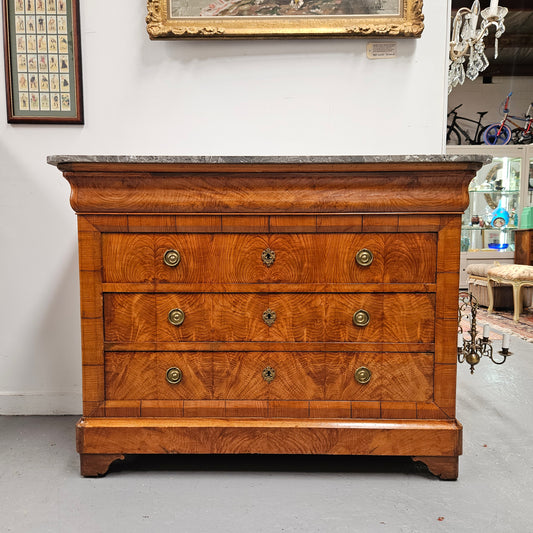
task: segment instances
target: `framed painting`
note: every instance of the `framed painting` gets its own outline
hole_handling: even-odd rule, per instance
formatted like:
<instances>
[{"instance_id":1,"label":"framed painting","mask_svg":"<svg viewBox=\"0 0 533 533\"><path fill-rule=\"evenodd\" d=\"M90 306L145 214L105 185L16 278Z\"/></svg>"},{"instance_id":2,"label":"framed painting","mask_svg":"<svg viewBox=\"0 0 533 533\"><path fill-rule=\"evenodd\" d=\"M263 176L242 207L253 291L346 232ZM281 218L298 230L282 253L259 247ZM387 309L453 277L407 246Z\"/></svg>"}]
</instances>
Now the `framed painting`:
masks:
<instances>
[{"instance_id":1,"label":"framed painting","mask_svg":"<svg viewBox=\"0 0 533 533\"><path fill-rule=\"evenodd\" d=\"M62 123L83 124L83 116L79 20L79 7L78 0L2 0L3 4L5 69L6 75L6 90L8 123Z\"/></svg>"},{"instance_id":2,"label":"framed painting","mask_svg":"<svg viewBox=\"0 0 533 533\"><path fill-rule=\"evenodd\" d=\"M148 0L147 30L151 39L194 38L289 38L352 37L420 37L423 30L422 0Z\"/></svg>"}]
</instances>

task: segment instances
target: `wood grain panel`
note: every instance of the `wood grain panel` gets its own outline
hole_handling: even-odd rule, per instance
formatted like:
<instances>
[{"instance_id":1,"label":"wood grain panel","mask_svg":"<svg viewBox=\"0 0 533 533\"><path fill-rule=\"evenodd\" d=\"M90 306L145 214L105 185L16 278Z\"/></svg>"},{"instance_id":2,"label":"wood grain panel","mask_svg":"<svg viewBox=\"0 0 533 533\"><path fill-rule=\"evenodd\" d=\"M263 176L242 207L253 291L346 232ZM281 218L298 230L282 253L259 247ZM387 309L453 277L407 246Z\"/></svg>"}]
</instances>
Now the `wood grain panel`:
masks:
<instances>
[{"instance_id":1,"label":"wood grain panel","mask_svg":"<svg viewBox=\"0 0 533 533\"><path fill-rule=\"evenodd\" d=\"M351 406L351 418L381 418L381 403L378 401L354 401L350 402Z\"/></svg>"},{"instance_id":2,"label":"wood grain panel","mask_svg":"<svg viewBox=\"0 0 533 533\"><path fill-rule=\"evenodd\" d=\"M317 294L270 294L268 301L268 307L276 313L277 317L275 322L268 330L268 340L275 341L306 342L316 340L327 340L329 326L324 319L325 295Z\"/></svg>"},{"instance_id":3,"label":"wood grain panel","mask_svg":"<svg viewBox=\"0 0 533 533\"><path fill-rule=\"evenodd\" d=\"M309 416L312 418L351 418L351 406L349 401L311 401L309 404Z\"/></svg>"},{"instance_id":4,"label":"wood grain panel","mask_svg":"<svg viewBox=\"0 0 533 533\"><path fill-rule=\"evenodd\" d=\"M245 233L267 233L269 230L269 216L246 216L228 215L223 217L222 218L222 232Z\"/></svg>"},{"instance_id":5,"label":"wood grain panel","mask_svg":"<svg viewBox=\"0 0 533 533\"><path fill-rule=\"evenodd\" d=\"M101 272L81 271L79 273L80 287L80 300L81 318L101 318L103 310L102 305L102 294L101 290L102 284L102 279Z\"/></svg>"},{"instance_id":6,"label":"wood grain panel","mask_svg":"<svg viewBox=\"0 0 533 533\"><path fill-rule=\"evenodd\" d=\"M380 374L381 388L381 400L407 401L426 401L433 398L433 373L434 367L433 354L405 354L383 354L381 362Z\"/></svg>"},{"instance_id":7,"label":"wood grain panel","mask_svg":"<svg viewBox=\"0 0 533 533\"><path fill-rule=\"evenodd\" d=\"M457 346L458 324L457 319L441 319L437 318L435 326L435 363L442 363L455 364L457 360Z\"/></svg>"},{"instance_id":8,"label":"wood grain panel","mask_svg":"<svg viewBox=\"0 0 533 533\"><path fill-rule=\"evenodd\" d=\"M157 400L206 399L212 398L212 360L210 354L187 353L148 353L108 352L106 356L105 372L106 384L106 398L113 400L128 400L132 399ZM166 379L166 371L172 367L178 367L182 372L182 381L176 384L169 384Z\"/></svg>"},{"instance_id":9,"label":"wood grain panel","mask_svg":"<svg viewBox=\"0 0 533 533\"><path fill-rule=\"evenodd\" d=\"M141 282L150 282L154 280L154 263L155 259L154 244L154 236L145 234L125 234L110 233L102 235L103 279L106 282L124 282L128 283Z\"/></svg>"},{"instance_id":10,"label":"wood grain panel","mask_svg":"<svg viewBox=\"0 0 533 533\"><path fill-rule=\"evenodd\" d=\"M213 366L213 399L244 399L255 400L268 399L269 384L262 378L262 372L269 364L268 354L260 352L221 352L212 354Z\"/></svg>"},{"instance_id":11,"label":"wood grain panel","mask_svg":"<svg viewBox=\"0 0 533 533\"><path fill-rule=\"evenodd\" d=\"M103 322L101 318L83 318L81 321L82 358L84 365L102 365L104 362L103 350L104 352Z\"/></svg>"},{"instance_id":12,"label":"wood grain panel","mask_svg":"<svg viewBox=\"0 0 533 533\"><path fill-rule=\"evenodd\" d=\"M104 369L103 365L82 365L82 389L84 401L91 402L100 402L104 400Z\"/></svg>"},{"instance_id":13,"label":"wood grain panel","mask_svg":"<svg viewBox=\"0 0 533 533\"><path fill-rule=\"evenodd\" d=\"M459 277L459 272L455 273L437 273L437 280L436 303L436 317L444 319L457 319L458 307Z\"/></svg>"},{"instance_id":14,"label":"wood grain panel","mask_svg":"<svg viewBox=\"0 0 533 533\"><path fill-rule=\"evenodd\" d=\"M328 233L332 232L337 233L349 233L360 232L362 228L362 215L336 215L332 216L324 215L317 215L316 220L317 228L317 232L323 232Z\"/></svg>"},{"instance_id":15,"label":"wood grain panel","mask_svg":"<svg viewBox=\"0 0 533 533\"><path fill-rule=\"evenodd\" d=\"M383 342L383 336L383 294L356 294L324 295L325 323L326 328L324 339L329 341L372 342ZM368 325L360 327L353 324L353 314L359 310L363 310L370 314L370 321Z\"/></svg>"},{"instance_id":16,"label":"wood grain panel","mask_svg":"<svg viewBox=\"0 0 533 533\"><path fill-rule=\"evenodd\" d=\"M98 271L102 268L101 251L101 234L95 231L89 232L84 232L80 231L78 234L78 243L79 271Z\"/></svg>"},{"instance_id":17,"label":"wood grain panel","mask_svg":"<svg viewBox=\"0 0 533 533\"><path fill-rule=\"evenodd\" d=\"M276 371L276 376L267 389L269 399L319 400L324 399L325 373L325 353L304 353L295 354L269 353L268 358L269 365Z\"/></svg>"},{"instance_id":18,"label":"wood grain panel","mask_svg":"<svg viewBox=\"0 0 533 533\"><path fill-rule=\"evenodd\" d=\"M384 240L385 260L383 281L386 283L403 283L415 280L419 282L435 282L436 258L436 233L403 233L398 235L385 235Z\"/></svg>"},{"instance_id":19,"label":"wood grain panel","mask_svg":"<svg viewBox=\"0 0 533 533\"><path fill-rule=\"evenodd\" d=\"M324 384L325 378L324 353L301 353L291 354L271 352L228 353L213 353L214 398L225 399L251 399L318 400L324 398ZM268 367L274 368L275 378L270 382L265 381L262 375L263 370Z\"/></svg>"},{"instance_id":20,"label":"wood grain panel","mask_svg":"<svg viewBox=\"0 0 533 533\"><path fill-rule=\"evenodd\" d=\"M362 227L362 232L398 232L399 217L396 215L386 215L382 214L376 215L370 215L366 214L363 216Z\"/></svg>"},{"instance_id":21,"label":"wood grain panel","mask_svg":"<svg viewBox=\"0 0 533 533\"><path fill-rule=\"evenodd\" d=\"M447 272L454 273L459 271L460 259L460 251L461 217L451 219L446 217L447 224L439 231L438 238L437 261L437 272L442 273Z\"/></svg>"},{"instance_id":22,"label":"wood grain panel","mask_svg":"<svg viewBox=\"0 0 533 533\"><path fill-rule=\"evenodd\" d=\"M176 232L176 220L175 216L169 215L159 215L155 216L147 215L142 215L138 216L134 215L128 215L128 228L129 232Z\"/></svg>"},{"instance_id":23,"label":"wood grain panel","mask_svg":"<svg viewBox=\"0 0 533 533\"><path fill-rule=\"evenodd\" d=\"M266 418L268 415L268 401L261 401L227 400L225 403L225 416L230 417L259 417Z\"/></svg>"},{"instance_id":24,"label":"wood grain panel","mask_svg":"<svg viewBox=\"0 0 533 533\"><path fill-rule=\"evenodd\" d=\"M284 215L270 216L270 232L296 232L301 233L312 232L316 232L316 215L307 215L303 216L293 215L286 216Z\"/></svg>"},{"instance_id":25,"label":"wood grain panel","mask_svg":"<svg viewBox=\"0 0 533 533\"><path fill-rule=\"evenodd\" d=\"M303 401L289 401L271 400L269 403L269 417L274 418L297 418L301 419L309 417L309 402Z\"/></svg>"},{"instance_id":26,"label":"wood grain panel","mask_svg":"<svg viewBox=\"0 0 533 533\"><path fill-rule=\"evenodd\" d=\"M104 407L105 402L101 401L83 401L82 410L83 408L83 417L105 417L105 405Z\"/></svg>"},{"instance_id":27,"label":"wood grain panel","mask_svg":"<svg viewBox=\"0 0 533 533\"><path fill-rule=\"evenodd\" d=\"M177 215L175 218L177 232L205 233L220 232L222 228L221 216L211 215L196 215L192 216L188 215Z\"/></svg>"},{"instance_id":28,"label":"wood grain panel","mask_svg":"<svg viewBox=\"0 0 533 533\"><path fill-rule=\"evenodd\" d=\"M154 418L150 419L82 419L77 426L77 446L80 453L181 453L267 453L290 454L297 453L339 455L421 455L428 452L431 456L453 456L461 453L461 425L454 420L346 420L336 419L330 420L305 418L300 420L277 418L272 420L254 419L197 418L193 420L183 417L171 419Z\"/></svg>"},{"instance_id":29,"label":"wood grain panel","mask_svg":"<svg viewBox=\"0 0 533 533\"><path fill-rule=\"evenodd\" d=\"M115 353L111 352L106 354L105 368L106 400L123 400L158 399L157 374L157 358L156 354L150 353L131 353L125 352ZM165 379L164 375L158 379Z\"/></svg>"},{"instance_id":30,"label":"wood grain panel","mask_svg":"<svg viewBox=\"0 0 533 533\"><path fill-rule=\"evenodd\" d=\"M433 354L406 354L402 353L392 354L373 353L333 354L327 353L326 358L326 378L325 399L330 400L338 399L347 400L365 400L378 401L383 400L406 401L425 401L432 398L433 392ZM372 379L366 384L359 384L355 379L355 371L362 366L370 370Z\"/></svg>"},{"instance_id":31,"label":"wood grain panel","mask_svg":"<svg viewBox=\"0 0 533 533\"><path fill-rule=\"evenodd\" d=\"M383 356L378 353L349 353L345 354L331 353L327 353L325 358L326 364L325 400L380 400L382 395L382 376L381 367ZM366 367L371 371L372 376L369 382L365 384L360 384L354 379L355 371L361 367Z\"/></svg>"},{"instance_id":32,"label":"wood grain panel","mask_svg":"<svg viewBox=\"0 0 533 533\"><path fill-rule=\"evenodd\" d=\"M383 341L388 342L433 342L435 334L435 297L431 294L387 294L383 296Z\"/></svg>"},{"instance_id":33,"label":"wood grain panel","mask_svg":"<svg viewBox=\"0 0 533 533\"><path fill-rule=\"evenodd\" d=\"M141 416L146 417L183 417L184 405L183 400L141 400Z\"/></svg>"},{"instance_id":34,"label":"wood grain panel","mask_svg":"<svg viewBox=\"0 0 533 533\"><path fill-rule=\"evenodd\" d=\"M225 417L225 401L213 400L184 400L184 417L199 417L203 418L208 417Z\"/></svg>"},{"instance_id":35,"label":"wood grain panel","mask_svg":"<svg viewBox=\"0 0 533 533\"><path fill-rule=\"evenodd\" d=\"M129 232L128 222L128 218L126 215L116 214L103 214L99 215L86 215L86 220L100 232Z\"/></svg>"},{"instance_id":36,"label":"wood grain panel","mask_svg":"<svg viewBox=\"0 0 533 533\"><path fill-rule=\"evenodd\" d=\"M426 403L417 403L417 419L444 419L448 418L444 412L433 402Z\"/></svg>"},{"instance_id":37,"label":"wood grain panel","mask_svg":"<svg viewBox=\"0 0 533 533\"><path fill-rule=\"evenodd\" d=\"M417 417L416 402L381 402L381 416L385 419L414 419Z\"/></svg>"},{"instance_id":38,"label":"wood grain panel","mask_svg":"<svg viewBox=\"0 0 533 533\"><path fill-rule=\"evenodd\" d=\"M442 225L441 215L419 215L415 216L403 215L399 215L398 230L401 232L436 232L440 230Z\"/></svg>"},{"instance_id":39,"label":"wood grain panel","mask_svg":"<svg viewBox=\"0 0 533 533\"><path fill-rule=\"evenodd\" d=\"M120 401L108 400L105 403L105 416L112 417L137 417L141 416L141 410L140 406L141 402L137 400Z\"/></svg>"},{"instance_id":40,"label":"wood grain panel","mask_svg":"<svg viewBox=\"0 0 533 533\"><path fill-rule=\"evenodd\" d=\"M434 399L437 406L443 410L445 414L451 418L455 418L456 388L456 380L457 364L436 364L434 372Z\"/></svg>"},{"instance_id":41,"label":"wood grain panel","mask_svg":"<svg viewBox=\"0 0 533 533\"><path fill-rule=\"evenodd\" d=\"M149 342L156 339L156 333L155 296L148 294L105 294L104 299L105 325L105 341L110 342Z\"/></svg>"}]
</instances>

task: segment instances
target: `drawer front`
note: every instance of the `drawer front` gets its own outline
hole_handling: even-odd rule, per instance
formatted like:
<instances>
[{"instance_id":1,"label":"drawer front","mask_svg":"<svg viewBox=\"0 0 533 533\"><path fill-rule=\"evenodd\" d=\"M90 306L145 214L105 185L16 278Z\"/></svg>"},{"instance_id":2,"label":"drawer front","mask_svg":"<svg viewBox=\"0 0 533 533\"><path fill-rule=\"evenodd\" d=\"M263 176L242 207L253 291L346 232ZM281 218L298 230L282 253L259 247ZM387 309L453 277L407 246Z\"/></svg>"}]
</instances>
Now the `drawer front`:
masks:
<instances>
[{"instance_id":1,"label":"drawer front","mask_svg":"<svg viewBox=\"0 0 533 533\"><path fill-rule=\"evenodd\" d=\"M333 353L305 352L299 353L267 352L167 352L163 353L143 352L112 352L106 354L105 373L107 400L165 400L178 399L201 400L294 400L413 401L424 402L433 398L433 358L431 354L387 353ZM170 384L167 379L167 370L177 368L181 373L179 383ZM370 371L368 383L359 383L354 374L363 367Z\"/></svg>"},{"instance_id":2,"label":"drawer front","mask_svg":"<svg viewBox=\"0 0 533 533\"><path fill-rule=\"evenodd\" d=\"M105 338L106 342L180 342L209 341L258 342L264 341L305 342L327 341L336 342L407 342L426 343L434 341L434 294L379 294L367 293L345 294L245 294L239 293L217 294L188 294L106 294L104 298ZM183 320L181 324L171 324L170 317L173 310L181 310ZM361 320L354 322L355 313ZM368 324L364 324L364 318L368 318Z\"/></svg>"},{"instance_id":3,"label":"drawer front","mask_svg":"<svg viewBox=\"0 0 533 533\"><path fill-rule=\"evenodd\" d=\"M436 265L436 235L431 233L369 234L162 234L103 234L103 273L105 282L215 283L383 283L434 282ZM166 254L170 249L179 252L179 262L171 266L165 263ZM369 250L373 256L370 264L365 264L368 254L359 257L360 265L357 261L358 252Z\"/></svg>"}]
</instances>

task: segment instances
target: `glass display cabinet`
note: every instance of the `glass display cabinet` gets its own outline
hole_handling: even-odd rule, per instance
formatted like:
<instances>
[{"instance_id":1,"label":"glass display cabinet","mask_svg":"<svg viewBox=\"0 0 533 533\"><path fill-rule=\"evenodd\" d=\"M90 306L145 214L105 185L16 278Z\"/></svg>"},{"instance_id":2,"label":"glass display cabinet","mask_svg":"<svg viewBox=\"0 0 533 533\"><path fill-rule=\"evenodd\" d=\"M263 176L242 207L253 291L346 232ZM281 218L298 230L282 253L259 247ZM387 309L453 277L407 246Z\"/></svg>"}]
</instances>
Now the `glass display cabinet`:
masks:
<instances>
[{"instance_id":1,"label":"glass display cabinet","mask_svg":"<svg viewBox=\"0 0 533 533\"><path fill-rule=\"evenodd\" d=\"M502 264L514 262L515 240L515 232L520 228L520 218L524 207L530 204L528 189L530 178L530 163L533 159L533 146L480 146L447 146L447 154L476 154L491 155L494 161L483 166L472 181L469 188L470 204L463 216L461 238L461 287L466 288L467 282L466 267L472 263L492 263L496 261Z\"/></svg>"}]
</instances>

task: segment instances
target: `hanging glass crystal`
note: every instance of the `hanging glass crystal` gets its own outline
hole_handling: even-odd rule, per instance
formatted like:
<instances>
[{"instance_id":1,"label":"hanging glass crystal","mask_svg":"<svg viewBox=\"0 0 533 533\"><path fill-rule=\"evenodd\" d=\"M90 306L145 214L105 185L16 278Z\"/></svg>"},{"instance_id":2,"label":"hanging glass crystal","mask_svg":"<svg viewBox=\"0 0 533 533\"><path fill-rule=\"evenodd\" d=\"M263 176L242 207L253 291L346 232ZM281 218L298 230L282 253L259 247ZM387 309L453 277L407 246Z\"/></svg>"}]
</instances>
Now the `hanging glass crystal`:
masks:
<instances>
[{"instance_id":1,"label":"hanging glass crystal","mask_svg":"<svg viewBox=\"0 0 533 533\"><path fill-rule=\"evenodd\" d=\"M505 31L504 19L508 12L507 8L498 6L499 0L491 0L490 7L481 10L480 0L474 0L471 9L461 7L457 12L452 25L452 33L450 44L449 58L448 93L459 84L464 84L465 76L474 81L489 65L489 61L485 53L485 47L484 38L488 36L490 27L495 27L495 59L498 55L498 40ZM468 64L465 72L464 63L468 56ZM478 29L478 23L481 16L481 21Z\"/></svg>"}]
</instances>

